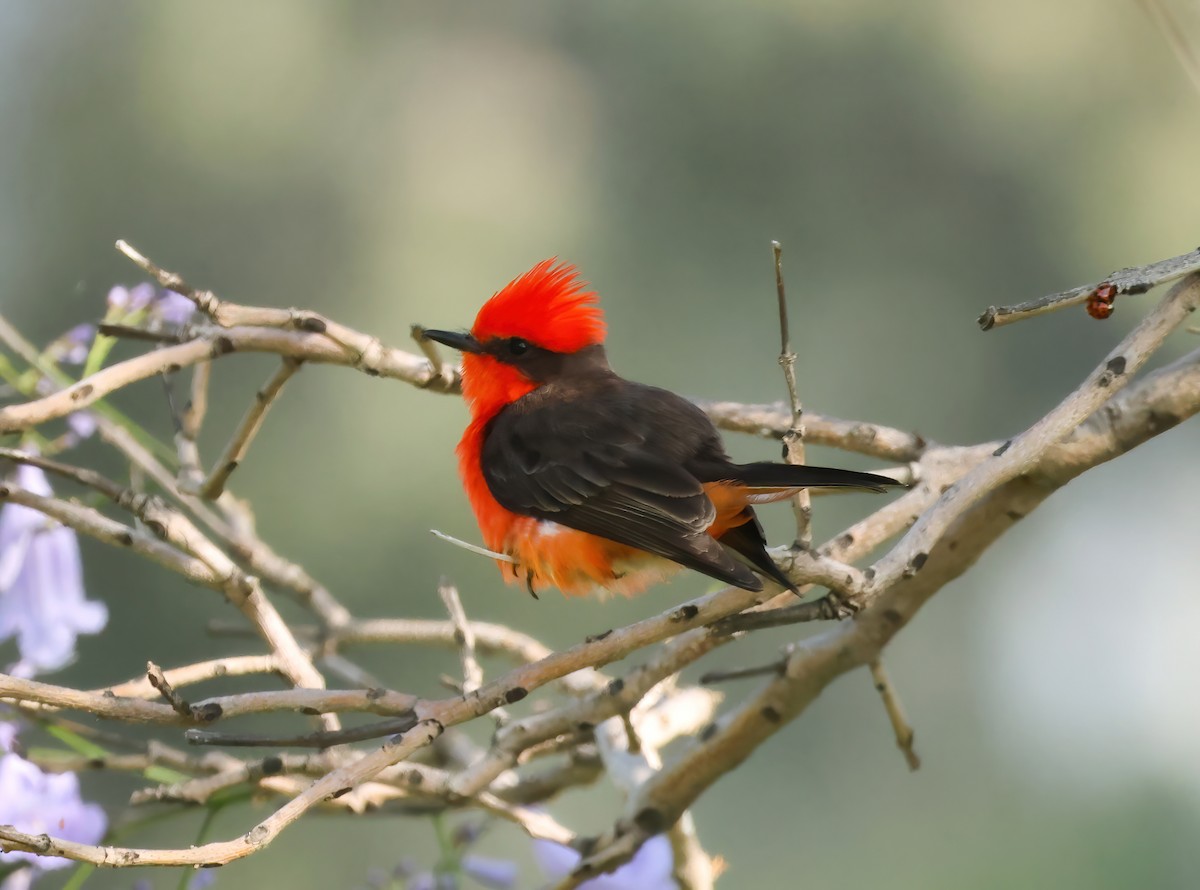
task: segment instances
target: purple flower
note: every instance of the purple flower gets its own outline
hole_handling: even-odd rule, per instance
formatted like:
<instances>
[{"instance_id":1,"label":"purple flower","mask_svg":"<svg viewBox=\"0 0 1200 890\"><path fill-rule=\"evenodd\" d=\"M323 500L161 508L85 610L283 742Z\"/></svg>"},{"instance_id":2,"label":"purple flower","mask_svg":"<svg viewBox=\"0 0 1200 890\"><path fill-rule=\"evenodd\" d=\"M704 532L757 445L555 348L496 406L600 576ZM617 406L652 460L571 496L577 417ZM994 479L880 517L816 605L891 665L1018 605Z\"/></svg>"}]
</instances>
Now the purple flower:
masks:
<instances>
[{"instance_id":1,"label":"purple flower","mask_svg":"<svg viewBox=\"0 0 1200 890\"><path fill-rule=\"evenodd\" d=\"M518 868L515 862L490 857L468 854L460 859L460 869L480 884L492 890L507 890L516 886Z\"/></svg>"},{"instance_id":2,"label":"purple flower","mask_svg":"<svg viewBox=\"0 0 1200 890\"><path fill-rule=\"evenodd\" d=\"M89 323L82 323L69 330L50 345L47 350L48 356L51 360L61 363L79 365L85 361L90 350L96 334L96 327Z\"/></svg>"},{"instance_id":3,"label":"purple flower","mask_svg":"<svg viewBox=\"0 0 1200 890\"><path fill-rule=\"evenodd\" d=\"M130 289L119 285L112 288L107 295L107 304L110 311L118 311L122 314L130 314L148 308L155 298L156 290L152 284L146 283L141 283Z\"/></svg>"},{"instance_id":4,"label":"purple flower","mask_svg":"<svg viewBox=\"0 0 1200 890\"><path fill-rule=\"evenodd\" d=\"M673 854L668 840L660 835L651 838L638 850L633 859L613 872L598 876L581 884L579 890L678 890L678 885L672 876L673 866ZM571 848L550 841L534 840L533 845L535 858L547 878L557 881L569 875L578 864L581 858L580 854Z\"/></svg>"},{"instance_id":5,"label":"purple flower","mask_svg":"<svg viewBox=\"0 0 1200 890\"><path fill-rule=\"evenodd\" d=\"M78 411L70 414L65 418L69 431L69 439L65 444L69 447L73 447L83 440L91 437L96 431L98 424L95 414L89 411Z\"/></svg>"},{"instance_id":6,"label":"purple flower","mask_svg":"<svg viewBox=\"0 0 1200 890\"><path fill-rule=\"evenodd\" d=\"M152 315L159 323L175 327L180 327L188 323L196 310L196 305L188 298L176 292L167 290L154 302L151 308Z\"/></svg>"},{"instance_id":7,"label":"purple flower","mask_svg":"<svg viewBox=\"0 0 1200 890\"><path fill-rule=\"evenodd\" d=\"M77 635L98 633L107 623L107 610L103 603L87 600L84 589L79 545L74 531L53 521L35 510L6 502L0 510L0 641L16 636L21 660L7 671L20 677L56 670L68 664L74 656ZM41 469L28 465L18 465L14 480L18 486L38 495L52 495L50 485Z\"/></svg>"},{"instance_id":8,"label":"purple flower","mask_svg":"<svg viewBox=\"0 0 1200 890\"><path fill-rule=\"evenodd\" d=\"M51 835L80 843L95 844L103 837L106 827L106 817L100 805L85 803L80 798L78 778L73 773L45 774L35 765L15 754L0 755L0 824L9 824L26 833ZM57 857L40 857L30 852L0 853L0 864L10 864L18 861L31 863L36 870L51 870L70 865L70 860Z\"/></svg>"}]
</instances>

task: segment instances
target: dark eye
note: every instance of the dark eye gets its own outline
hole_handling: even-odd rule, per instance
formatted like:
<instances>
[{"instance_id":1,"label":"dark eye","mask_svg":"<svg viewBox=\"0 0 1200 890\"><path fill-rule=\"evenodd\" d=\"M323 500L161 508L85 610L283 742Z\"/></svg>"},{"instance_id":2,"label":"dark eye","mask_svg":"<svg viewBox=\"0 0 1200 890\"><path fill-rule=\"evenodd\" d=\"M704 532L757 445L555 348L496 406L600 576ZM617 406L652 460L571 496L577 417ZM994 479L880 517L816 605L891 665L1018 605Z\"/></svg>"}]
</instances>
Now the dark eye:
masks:
<instances>
[{"instance_id":1,"label":"dark eye","mask_svg":"<svg viewBox=\"0 0 1200 890\"><path fill-rule=\"evenodd\" d=\"M523 339L514 337L509 340L507 344L507 348L509 353L514 356L520 356L525 354L530 348L530 344Z\"/></svg>"}]
</instances>

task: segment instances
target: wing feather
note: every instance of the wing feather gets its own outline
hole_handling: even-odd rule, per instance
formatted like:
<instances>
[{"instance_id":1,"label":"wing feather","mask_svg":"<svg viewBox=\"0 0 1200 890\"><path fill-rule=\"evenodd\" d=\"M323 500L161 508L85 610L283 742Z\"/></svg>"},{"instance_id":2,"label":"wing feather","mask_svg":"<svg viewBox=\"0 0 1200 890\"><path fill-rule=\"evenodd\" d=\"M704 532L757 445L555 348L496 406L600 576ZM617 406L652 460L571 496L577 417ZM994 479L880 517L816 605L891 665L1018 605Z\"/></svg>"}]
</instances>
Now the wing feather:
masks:
<instances>
[{"instance_id":1,"label":"wing feather","mask_svg":"<svg viewBox=\"0 0 1200 890\"><path fill-rule=\"evenodd\" d=\"M698 479L685 468L690 456L684 448L722 451L711 424L688 402L668 392L644 386L634 399L619 388L584 401L527 397L502 410L488 429L482 455L485 480L498 503L516 513L549 520L659 555L721 580L749 589L761 589L761 581L706 532L717 512Z\"/></svg>"}]
</instances>

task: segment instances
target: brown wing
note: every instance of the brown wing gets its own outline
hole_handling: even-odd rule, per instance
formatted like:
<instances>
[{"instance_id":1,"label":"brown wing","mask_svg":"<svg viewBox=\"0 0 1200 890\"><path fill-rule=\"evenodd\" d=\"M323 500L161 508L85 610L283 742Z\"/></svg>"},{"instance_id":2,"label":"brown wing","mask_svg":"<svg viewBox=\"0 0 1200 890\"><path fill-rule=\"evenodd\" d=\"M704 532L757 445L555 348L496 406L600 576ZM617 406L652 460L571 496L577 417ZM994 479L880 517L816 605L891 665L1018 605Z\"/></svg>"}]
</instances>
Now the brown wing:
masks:
<instances>
[{"instance_id":1,"label":"brown wing","mask_svg":"<svg viewBox=\"0 0 1200 890\"><path fill-rule=\"evenodd\" d=\"M687 467L695 461L726 461L718 436L707 417L689 402L669 392L613 378L574 391L549 384L503 409L488 428L482 455L485 480L498 503L513 512L555 522L659 555L722 581L750 590L762 589L762 582L706 532L717 514L700 481Z\"/></svg>"}]
</instances>

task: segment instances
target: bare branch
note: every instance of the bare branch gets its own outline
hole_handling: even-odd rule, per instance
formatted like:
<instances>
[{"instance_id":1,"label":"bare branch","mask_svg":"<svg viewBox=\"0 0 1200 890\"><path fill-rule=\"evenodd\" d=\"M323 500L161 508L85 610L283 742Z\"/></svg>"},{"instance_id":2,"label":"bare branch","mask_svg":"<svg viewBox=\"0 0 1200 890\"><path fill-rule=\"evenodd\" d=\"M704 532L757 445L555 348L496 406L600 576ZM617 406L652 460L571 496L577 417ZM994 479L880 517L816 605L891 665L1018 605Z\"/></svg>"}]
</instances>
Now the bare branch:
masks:
<instances>
[{"instance_id":1,"label":"bare branch","mask_svg":"<svg viewBox=\"0 0 1200 890\"><path fill-rule=\"evenodd\" d=\"M108 690L96 692L79 690L0 674L0 700L23 704L35 703L45 706L42 710L64 709L82 711L104 719L115 719L133 723L195 726L246 715L287 711L312 713L362 712L388 716L407 716L418 706L420 700L410 695L381 689L353 690L295 689L244 693L206 698L191 705L186 714L169 704L113 694Z\"/></svg>"},{"instance_id":2,"label":"bare branch","mask_svg":"<svg viewBox=\"0 0 1200 890\"><path fill-rule=\"evenodd\" d=\"M904 575L917 572L925 565L931 548L954 522L990 492L1006 482L1031 470L1045 453L1095 412L1128 382L1165 338L1186 319L1200 301L1200 274L1191 274L1172 287L1159 304L1102 362L1073 393L1021 435L998 448L992 457L982 463L944 492L936 503L924 513L895 548L875 565L863 602L869 603Z\"/></svg>"},{"instance_id":3,"label":"bare branch","mask_svg":"<svg viewBox=\"0 0 1200 890\"><path fill-rule=\"evenodd\" d=\"M905 758L907 765L912 772L920 768L921 762L914 748L915 733L907 719L900 701L880 658L875 658L868 665L876 690L879 694L894 732L897 744Z\"/></svg>"},{"instance_id":4,"label":"bare branch","mask_svg":"<svg viewBox=\"0 0 1200 890\"><path fill-rule=\"evenodd\" d=\"M907 462L919 459L930 443L917 434L877 424L837 419L805 411L805 440L811 444L833 447L886 460ZM699 400L698 404L721 429L772 438L782 439L791 426L790 410L783 404L748 404Z\"/></svg>"},{"instance_id":5,"label":"bare branch","mask_svg":"<svg viewBox=\"0 0 1200 890\"><path fill-rule=\"evenodd\" d=\"M1138 267L1127 267L1114 272L1100 282L1075 288L1016 305L999 307L991 306L978 318L979 325L985 331L1036 316L1084 303L1102 287L1112 286L1114 295L1134 295L1144 293L1156 286L1200 270L1200 248L1186 254Z\"/></svg>"},{"instance_id":6,"label":"bare branch","mask_svg":"<svg viewBox=\"0 0 1200 890\"><path fill-rule=\"evenodd\" d=\"M198 494L205 499L213 500L220 496L229 477L244 458L250 444L260 428L270 407L286 383L299 369L301 362L295 359L285 357L280 367L262 389L258 390L253 402L211 473L200 487Z\"/></svg>"},{"instance_id":7,"label":"bare branch","mask_svg":"<svg viewBox=\"0 0 1200 890\"><path fill-rule=\"evenodd\" d=\"M285 828L318 803L354 787L433 741L442 731L442 726L435 721L424 721L403 735L347 765L325 775L243 835L233 840L211 843L178 850L161 850L97 846L78 843L45 835L32 835L8 826L0 826L0 850L29 852L46 856L59 856L103 866L207 866L222 865L249 855L265 847Z\"/></svg>"},{"instance_id":8,"label":"bare branch","mask_svg":"<svg viewBox=\"0 0 1200 890\"><path fill-rule=\"evenodd\" d=\"M791 350L787 303L782 267L782 248L779 242L772 240L772 246L779 315L781 346L779 361L782 368L789 397L791 420L788 430L783 435L785 461L790 464L800 465L805 463L804 437L805 433L803 410L798 394L795 373L796 354ZM799 489L792 498L796 525L796 537L793 545L794 549L809 550L812 546L811 522L812 518L811 494L807 489Z\"/></svg>"}]
</instances>

